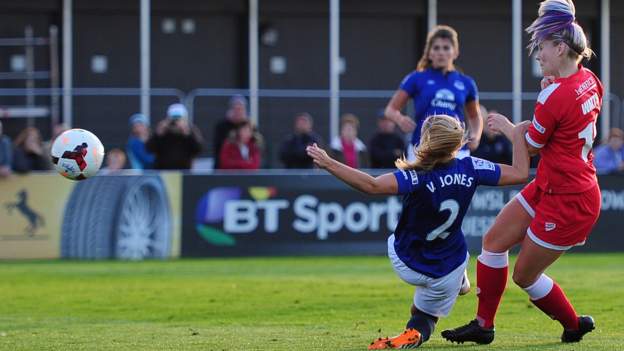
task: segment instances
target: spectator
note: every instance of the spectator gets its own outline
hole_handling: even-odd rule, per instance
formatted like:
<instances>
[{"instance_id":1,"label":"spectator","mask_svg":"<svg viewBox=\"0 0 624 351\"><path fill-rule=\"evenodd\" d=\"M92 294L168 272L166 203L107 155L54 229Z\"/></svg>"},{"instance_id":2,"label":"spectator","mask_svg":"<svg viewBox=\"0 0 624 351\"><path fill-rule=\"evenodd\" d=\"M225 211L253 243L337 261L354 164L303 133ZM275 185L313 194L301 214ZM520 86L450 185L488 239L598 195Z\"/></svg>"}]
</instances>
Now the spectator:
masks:
<instances>
[{"instance_id":1,"label":"spectator","mask_svg":"<svg viewBox=\"0 0 624 351\"><path fill-rule=\"evenodd\" d=\"M220 164L219 160L221 153L221 149L225 142L230 136L231 132L237 128L237 126L241 125L249 120L247 113L247 100L241 95L235 95L230 98L228 111L226 113L226 117L219 121L215 127L213 147L215 158L215 169L223 168Z\"/></svg>"},{"instance_id":2,"label":"spectator","mask_svg":"<svg viewBox=\"0 0 624 351\"><path fill-rule=\"evenodd\" d=\"M54 167L54 165L52 162L52 158L50 157L51 153L52 146L57 137L64 132L70 129L69 128L66 124L60 123L56 123L58 124L54 124L52 128L52 132L50 140L46 141L43 143L44 149L45 154L48 159L49 163L49 167L50 169Z\"/></svg>"},{"instance_id":3,"label":"spectator","mask_svg":"<svg viewBox=\"0 0 624 351\"><path fill-rule=\"evenodd\" d=\"M377 112L377 124L378 130L369 143L370 151L370 162L371 168L376 168L391 169L395 168L395 161L402 156L405 149L405 143L402 137L396 133L396 126L395 122L385 116L384 110L383 109Z\"/></svg>"},{"instance_id":4,"label":"spectator","mask_svg":"<svg viewBox=\"0 0 624 351\"><path fill-rule=\"evenodd\" d=\"M52 127L52 131L51 138L43 143L45 148L47 151L51 151L52 145L58 136L64 132L70 129L66 124L62 123L57 123L59 124L54 124ZM51 152L47 152L48 154Z\"/></svg>"},{"instance_id":5,"label":"spectator","mask_svg":"<svg viewBox=\"0 0 624 351\"><path fill-rule=\"evenodd\" d=\"M303 112L295 115L294 124L294 133L281 144L280 157L285 167L285 168L298 169L308 169L314 167L313 160L306 154L306 147L315 143L321 144L321 139L317 134L313 132L313 121L312 117L309 113Z\"/></svg>"},{"instance_id":6,"label":"spectator","mask_svg":"<svg viewBox=\"0 0 624 351\"><path fill-rule=\"evenodd\" d=\"M146 148L146 143L150 136L149 121L145 115L138 113L131 116L129 121L131 129L131 134L128 140L126 150L131 169L149 169L153 168L155 157L152 153L148 152Z\"/></svg>"},{"instance_id":7,"label":"spectator","mask_svg":"<svg viewBox=\"0 0 624 351\"><path fill-rule=\"evenodd\" d=\"M27 127L19 133L14 143L13 160L13 170L18 173L26 173L33 170L38 171L50 169L49 155L46 154L41 135L38 129L33 127Z\"/></svg>"},{"instance_id":8,"label":"spectator","mask_svg":"<svg viewBox=\"0 0 624 351\"><path fill-rule=\"evenodd\" d=\"M605 174L620 173L624 172L624 131L618 128L612 128L609 133L607 143L597 147L594 153L594 165L598 174Z\"/></svg>"},{"instance_id":9,"label":"spectator","mask_svg":"<svg viewBox=\"0 0 624 351\"><path fill-rule=\"evenodd\" d=\"M106 153L106 166L101 170L101 174L111 174L119 171L125 168L127 157L126 159L126 154L122 150L118 148L114 148Z\"/></svg>"},{"instance_id":10,"label":"spectator","mask_svg":"<svg viewBox=\"0 0 624 351\"><path fill-rule=\"evenodd\" d=\"M185 106L181 104L173 104L169 106L167 113L167 118L161 121L156 128L156 132L146 143L147 150L155 154L154 169L190 169L194 158L198 156L202 148L202 138L198 129L189 123L188 118L188 112Z\"/></svg>"},{"instance_id":11,"label":"spectator","mask_svg":"<svg viewBox=\"0 0 624 351\"><path fill-rule=\"evenodd\" d=\"M0 124L0 178L8 177L12 173L11 169L11 165L13 156L11 141L9 137L3 134L3 129L1 121Z\"/></svg>"},{"instance_id":12,"label":"spectator","mask_svg":"<svg viewBox=\"0 0 624 351\"><path fill-rule=\"evenodd\" d=\"M366 168L368 159L367 150L365 144L357 137L359 125L359 119L353 114L344 114L341 119L340 136L333 139L330 146L333 157L337 160L353 168Z\"/></svg>"},{"instance_id":13,"label":"spectator","mask_svg":"<svg viewBox=\"0 0 624 351\"><path fill-rule=\"evenodd\" d=\"M487 123L488 111L483 105L480 105L481 115L484 121L483 126L484 137L481 138L479 145L475 151L473 151L473 156L485 159L497 163L510 165L512 161L512 144L500 133L495 133L488 127Z\"/></svg>"},{"instance_id":14,"label":"spectator","mask_svg":"<svg viewBox=\"0 0 624 351\"><path fill-rule=\"evenodd\" d=\"M252 170L260 168L261 158L261 149L254 135L253 127L250 122L244 122L236 127L230 138L227 139L221 149L219 160L222 169L247 169Z\"/></svg>"}]
</instances>

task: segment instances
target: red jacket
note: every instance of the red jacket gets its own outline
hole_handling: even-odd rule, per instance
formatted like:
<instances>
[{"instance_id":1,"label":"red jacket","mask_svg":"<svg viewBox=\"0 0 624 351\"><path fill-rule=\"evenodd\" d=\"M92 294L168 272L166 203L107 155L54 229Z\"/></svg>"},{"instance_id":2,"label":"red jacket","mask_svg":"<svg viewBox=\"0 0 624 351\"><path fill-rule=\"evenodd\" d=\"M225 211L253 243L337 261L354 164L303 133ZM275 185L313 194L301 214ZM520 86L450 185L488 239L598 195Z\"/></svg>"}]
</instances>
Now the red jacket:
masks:
<instances>
[{"instance_id":1,"label":"red jacket","mask_svg":"<svg viewBox=\"0 0 624 351\"><path fill-rule=\"evenodd\" d=\"M219 164L221 169L259 169L261 161L260 150L254 141L248 142L249 154L248 159L244 159L240 151L238 144L229 140L226 140L221 149L219 157Z\"/></svg>"}]
</instances>

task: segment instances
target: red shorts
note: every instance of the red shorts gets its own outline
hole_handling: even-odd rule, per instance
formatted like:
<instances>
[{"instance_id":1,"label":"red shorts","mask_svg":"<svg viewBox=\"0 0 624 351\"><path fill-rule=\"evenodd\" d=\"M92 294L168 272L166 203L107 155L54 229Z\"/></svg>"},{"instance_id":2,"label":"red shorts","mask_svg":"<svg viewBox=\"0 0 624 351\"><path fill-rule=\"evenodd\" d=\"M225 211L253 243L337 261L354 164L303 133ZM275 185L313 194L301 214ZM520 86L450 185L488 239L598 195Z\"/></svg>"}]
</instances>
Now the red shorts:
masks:
<instances>
[{"instance_id":1,"label":"red shorts","mask_svg":"<svg viewBox=\"0 0 624 351\"><path fill-rule=\"evenodd\" d=\"M583 245L600 214L601 202L601 193L598 185L582 193L564 194L550 194L543 191L533 181L526 186L516 197L520 203L533 219L527 231L530 238L540 246L556 250L567 250L574 246Z\"/></svg>"}]
</instances>

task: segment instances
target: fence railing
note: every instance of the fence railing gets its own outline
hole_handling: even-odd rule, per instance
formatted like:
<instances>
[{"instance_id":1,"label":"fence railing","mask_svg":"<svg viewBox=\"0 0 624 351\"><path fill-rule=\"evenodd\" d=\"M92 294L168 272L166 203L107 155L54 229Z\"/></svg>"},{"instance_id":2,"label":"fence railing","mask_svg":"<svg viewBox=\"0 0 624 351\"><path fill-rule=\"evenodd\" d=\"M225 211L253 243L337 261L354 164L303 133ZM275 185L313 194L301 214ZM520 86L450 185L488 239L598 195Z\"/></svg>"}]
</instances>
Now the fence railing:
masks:
<instances>
[{"instance_id":1,"label":"fence railing","mask_svg":"<svg viewBox=\"0 0 624 351\"><path fill-rule=\"evenodd\" d=\"M25 96L29 93L33 96L42 96L57 97L65 93L75 96L140 96L142 91L140 88L109 88L85 87L83 88L73 88L68 92L63 89L45 88L26 89L22 88L0 88L0 97L13 96ZM189 110L190 119L193 120L197 99L203 97L228 97L236 95L250 96L248 89L234 89L202 88L194 89L186 93L176 88L154 88L149 90L150 96L165 96L176 97L178 101L185 104ZM262 98L331 98L330 91L325 89L259 89L257 97ZM394 94L395 90L341 90L339 97L345 99L388 99ZM611 92L607 100L611 105L610 127L624 128L624 111L622 107L623 103L622 98ZM513 97L512 92L480 92L480 101L512 101ZM538 94L534 92L525 92L521 94L522 101L535 101ZM49 114L36 113L31 114L20 114L19 117L45 117ZM13 117L4 113L3 117ZM602 131L604 136L609 131ZM6 107L0 109L8 111Z\"/></svg>"}]
</instances>

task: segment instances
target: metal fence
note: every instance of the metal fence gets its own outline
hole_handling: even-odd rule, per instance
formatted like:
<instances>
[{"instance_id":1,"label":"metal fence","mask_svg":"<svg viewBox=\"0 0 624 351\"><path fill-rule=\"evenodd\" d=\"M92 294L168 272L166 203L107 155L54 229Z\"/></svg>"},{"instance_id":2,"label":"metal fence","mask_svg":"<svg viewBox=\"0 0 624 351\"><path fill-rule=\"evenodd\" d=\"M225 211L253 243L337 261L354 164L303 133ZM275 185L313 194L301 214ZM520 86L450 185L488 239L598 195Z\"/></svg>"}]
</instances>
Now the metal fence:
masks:
<instances>
[{"instance_id":1,"label":"metal fence","mask_svg":"<svg viewBox=\"0 0 624 351\"><path fill-rule=\"evenodd\" d=\"M8 97L24 97L26 92L38 97L52 97L68 93L77 98L74 102L80 112L80 128L90 129L100 136L107 146L119 147L124 144L127 137L127 113L131 110L139 111L139 98L142 92L141 88L74 88L70 90L44 88L30 89L6 89L0 89L0 101ZM295 112L311 112L315 117L315 129L326 141L330 141L330 107L331 91L322 89L259 89L257 95L260 108L256 119L260 130L266 139L263 167L272 168L280 167L279 156L279 145L286 135L291 132L292 118ZM188 108L190 117L206 137L207 152L203 155L215 157L211 137L216 123L225 113L229 97L237 94L250 97L250 91L246 89L224 89L202 88L187 92L174 88L158 88L150 90L152 110L156 112L152 117L153 126L164 114L165 103L178 102L184 103ZM362 117L360 132L362 140L367 141L375 131L375 115L378 109L385 106L395 90L341 90L339 95L341 111L352 112ZM513 96L512 92L480 92L480 101L488 107L511 117ZM622 99L614 94L610 94L607 100L610 105L610 116L609 123L599 125L601 138L604 139L609 132L605 126L624 128L624 112L622 108ZM533 104L537 97L535 92L525 92L521 96L523 102L523 115L526 120L532 117ZM50 114L42 113L27 116L42 121ZM0 117L9 117L3 111L0 106ZM408 114L413 109L409 103ZM101 112L106 107L106 113ZM104 120L106 125L102 126Z\"/></svg>"}]
</instances>

